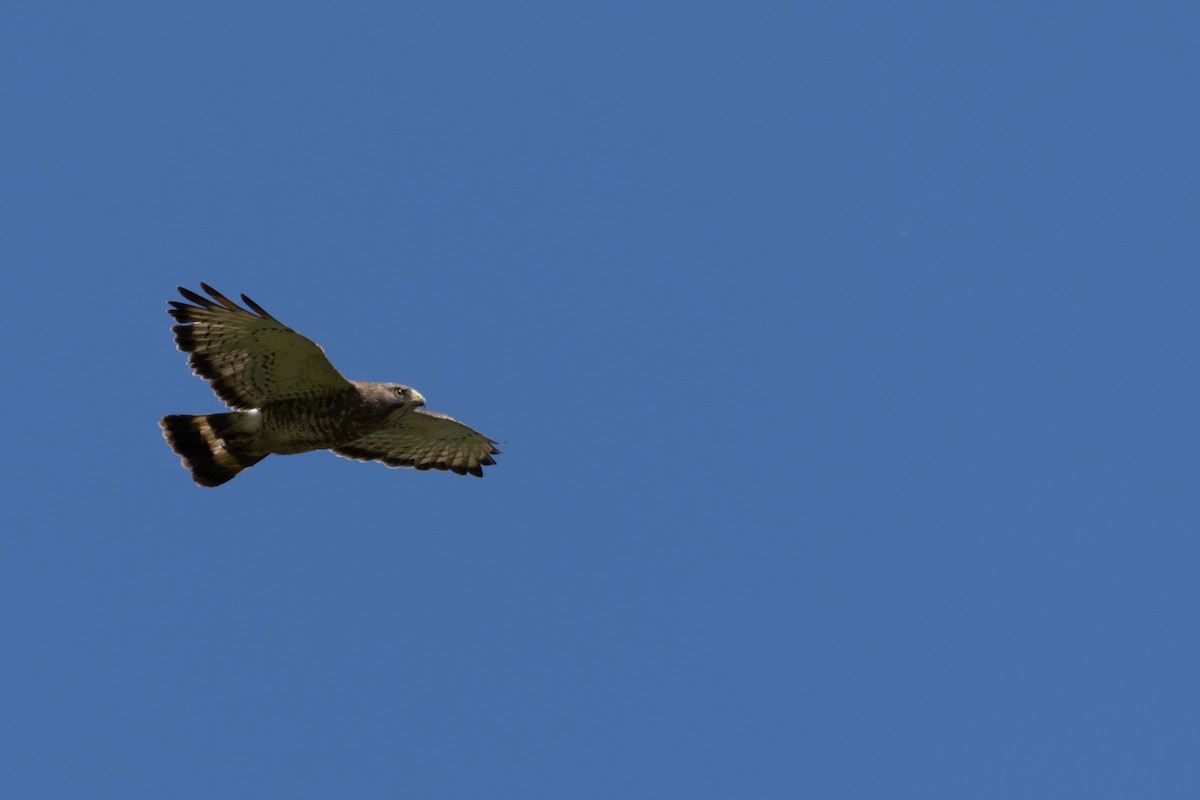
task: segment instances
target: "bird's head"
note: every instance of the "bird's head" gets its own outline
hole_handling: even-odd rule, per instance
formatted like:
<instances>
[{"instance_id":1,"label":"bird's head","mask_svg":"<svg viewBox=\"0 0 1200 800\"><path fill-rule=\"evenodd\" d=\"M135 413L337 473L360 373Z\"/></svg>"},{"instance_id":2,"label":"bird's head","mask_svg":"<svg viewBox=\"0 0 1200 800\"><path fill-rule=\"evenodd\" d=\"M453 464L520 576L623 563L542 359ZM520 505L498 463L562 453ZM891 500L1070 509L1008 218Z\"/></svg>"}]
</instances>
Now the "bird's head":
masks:
<instances>
[{"instance_id":1,"label":"bird's head","mask_svg":"<svg viewBox=\"0 0 1200 800\"><path fill-rule=\"evenodd\" d=\"M351 381L358 391L362 399L371 407L390 413L398 409L411 410L425 405L425 399L419 392L412 388L401 384L391 383L378 383L358 381Z\"/></svg>"},{"instance_id":2,"label":"bird's head","mask_svg":"<svg viewBox=\"0 0 1200 800\"><path fill-rule=\"evenodd\" d=\"M421 407L425 406L425 398L416 390L410 387L399 384L385 384L389 396L390 404L397 407Z\"/></svg>"}]
</instances>

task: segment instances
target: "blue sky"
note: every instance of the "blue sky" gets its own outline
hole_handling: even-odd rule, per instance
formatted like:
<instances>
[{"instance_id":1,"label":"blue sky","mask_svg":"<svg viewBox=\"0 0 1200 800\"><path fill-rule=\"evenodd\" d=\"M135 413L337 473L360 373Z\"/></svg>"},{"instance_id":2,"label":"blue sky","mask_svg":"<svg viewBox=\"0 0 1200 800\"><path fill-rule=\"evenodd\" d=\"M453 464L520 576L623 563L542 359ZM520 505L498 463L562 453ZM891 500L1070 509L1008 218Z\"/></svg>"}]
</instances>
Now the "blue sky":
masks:
<instances>
[{"instance_id":1,"label":"blue sky","mask_svg":"<svg viewBox=\"0 0 1200 800\"><path fill-rule=\"evenodd\" d=\"M1198 163L1196 9L1187 3L638 3L8 3L0 14L0 247L6 272L7 456L0 577L0 795L25 798L400 797L463 798L1193 798L1200 792L1197 617ZM164 302L201 281L250 297L321 345L347 377L415 385L430 404L507 443L483 480L349 462L325 453L270 458L218 490L195 488L155 426L162 414L220 411L221 405L174 348Z\"/></svg>"}]
</instances>

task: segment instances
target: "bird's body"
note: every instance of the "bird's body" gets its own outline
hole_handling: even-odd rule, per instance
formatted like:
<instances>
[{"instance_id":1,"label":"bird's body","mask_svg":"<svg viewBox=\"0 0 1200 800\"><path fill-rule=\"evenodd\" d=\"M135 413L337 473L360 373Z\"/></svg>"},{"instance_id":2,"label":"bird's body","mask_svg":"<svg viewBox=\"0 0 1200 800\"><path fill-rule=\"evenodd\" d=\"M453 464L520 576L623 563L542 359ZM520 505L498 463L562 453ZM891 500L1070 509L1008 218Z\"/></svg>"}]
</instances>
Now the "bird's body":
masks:
<instances>
[{"instance_id":1,"label":"bird's body","mask_svg":"<svg viewBox=\"0 0 1200 800\"><path fill-rule=\"evenodd\" d=\"M252 424L256 430L258 443L264 453L293 454L334 448L377 429L391 413L402 413L412 409L398 408L385 396L381 398L374 390L377 385L351 381L351 387L338 393L303 399L292 399L276 401L251 414L257 419Z\"/></svg>"},{"instance_id":2,"label":"bird's body","mask_svg":"<svg viewBox=\"0 0 1200 800\"><path fill-rule=\"evenodd\" d=\"M200 284L213 301L181 287L180 293L197 306L173 301L170 313L180 324L173 327L179 349L192 354L188 362L197 374L209 380L218 396L236 411L205 415L169 415L160 422L165 437L201 486L217 486L271 454L287 455L327 449L347 458L382 461L386 465L445 470L482 477L482 466L494 464L495 442L445 415L422 410L425 401L418 391L401 384L352 381L342 378L317 345L276 320L246 296L241 297L256 314L238 306L205 284Z\"/></svg>"}]
</instances>

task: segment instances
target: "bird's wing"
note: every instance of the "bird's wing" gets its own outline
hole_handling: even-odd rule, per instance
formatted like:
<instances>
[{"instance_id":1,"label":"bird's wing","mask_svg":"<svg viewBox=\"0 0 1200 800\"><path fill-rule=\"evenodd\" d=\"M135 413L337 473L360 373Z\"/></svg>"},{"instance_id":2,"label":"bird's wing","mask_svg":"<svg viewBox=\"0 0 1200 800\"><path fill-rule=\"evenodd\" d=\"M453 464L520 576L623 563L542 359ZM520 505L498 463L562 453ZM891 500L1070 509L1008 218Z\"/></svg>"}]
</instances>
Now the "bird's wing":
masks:
<instances>
[{"instance_id":1,"label":"bird's wing","mask_svg":"<svg viewBox=\"0 0 1200 800\"><path fill-rule=\"evenodd\" d=\"M496 442L447 415L417 409L404 413L393 414L388 423L381 428L333 450L338 456L365 461L379 461L390 467L411 467L420 470L438 469L451 471L461 475L471 474L481 478L483 474L483 466L496 464L492 456L501 452L494 446Z\"/></svg>"},{"instance_id":2,"label":"bird's wing","mask_svg":"<svg viewBox=\"0 0 1200 800\"><path fill-rule=\"evenodd\" d=\"M190 353L189 364L196 374L208 380L217 396L232 408L242 410L258 408L279 400L306 399L347 391L352 386L334 367L318 345L280 322L243 294L241 298L251 310L244 309L202 282L200 287L211 296L211 300L180 286L179 293L195 305L170 300L169 314L179 323L172 327L179 350Z\"/></svg>"}]
</instances>

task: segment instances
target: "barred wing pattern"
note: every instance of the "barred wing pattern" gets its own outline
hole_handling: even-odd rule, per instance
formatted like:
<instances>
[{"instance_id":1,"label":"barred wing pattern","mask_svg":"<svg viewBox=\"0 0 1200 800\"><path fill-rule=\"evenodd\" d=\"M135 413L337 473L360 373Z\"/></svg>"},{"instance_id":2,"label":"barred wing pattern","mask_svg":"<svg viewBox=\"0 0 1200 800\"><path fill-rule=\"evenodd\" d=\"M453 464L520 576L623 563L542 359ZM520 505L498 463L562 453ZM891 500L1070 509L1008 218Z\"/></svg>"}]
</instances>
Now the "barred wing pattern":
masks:
<instances>
[{"instance_id":1,"label":"barred wing pattern","mask_svg":"<svg viewBox=\"0 0 1200 800\"><path fill-rule=\"evenodd\" d=\"M200 287L211 296L211 300L180 286L180 294L195 305L170 300L169 314L179 323L172 328L179 350L190 353L189 364L195 373L208 381L218 397L230 407L239 410L255 409L277 401L307 399L346 391L352 386L335 368L318 345L277 320L242 293L241 298L251 310L246 310L202 282Z\"/></svg>"},{"instance_id":2,"label":"barred wing pattern","mask_svg":"<svg viewBox=\"0 0 1200 800\"><path fill-rule=\"evenodd\" d=\"M496 464L491 455L502 452L494 446L497 442L444 414L417 409L407 413L397 414L383 427L333 450L338 456L364 461L379 461L390 467L410 467L420 470L436 469L450 471L460 475L471 474L482 478L483 466Z\"/></svg>"}]
</instances>

